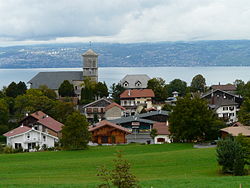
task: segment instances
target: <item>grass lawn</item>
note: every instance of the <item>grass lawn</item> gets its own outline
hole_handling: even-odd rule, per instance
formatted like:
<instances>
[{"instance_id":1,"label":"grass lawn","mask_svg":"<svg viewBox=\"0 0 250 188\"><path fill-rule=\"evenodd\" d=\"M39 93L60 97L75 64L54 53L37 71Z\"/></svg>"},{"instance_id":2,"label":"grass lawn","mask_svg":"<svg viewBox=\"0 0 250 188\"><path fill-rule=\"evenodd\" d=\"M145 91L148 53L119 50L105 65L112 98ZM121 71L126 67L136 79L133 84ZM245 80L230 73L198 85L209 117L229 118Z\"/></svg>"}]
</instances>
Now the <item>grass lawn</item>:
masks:
<instances>
[{"instance_id":1,"label":"grass lawn","mask_svg":"<svg viewBox=\"0 0 250 188\"><path fill-rule=\"evenodd\" d=\"M88 188L95 187L101 183L99 179L96 175L97 171L97 167L103 164L110 165L115 157L114 153L118 150L122 150L125 158L129 160L132 164L132 170L139 180L142 187L149 188L177 188L181 187L185 188L194 187L199 188L203 187L210 188L238 188L241 182L243 188L250 187L250 176L235 177L233 176L223 176L218 173L215 150L214 148L204 149L193 149L191 144L166 144L162 145L134 145L112 146L104 146L92 147L88 150L84 151L69 151L47 152L26 153L14 154L0 154L0 187L84 187Z\"/></svg>"}]
</instances>

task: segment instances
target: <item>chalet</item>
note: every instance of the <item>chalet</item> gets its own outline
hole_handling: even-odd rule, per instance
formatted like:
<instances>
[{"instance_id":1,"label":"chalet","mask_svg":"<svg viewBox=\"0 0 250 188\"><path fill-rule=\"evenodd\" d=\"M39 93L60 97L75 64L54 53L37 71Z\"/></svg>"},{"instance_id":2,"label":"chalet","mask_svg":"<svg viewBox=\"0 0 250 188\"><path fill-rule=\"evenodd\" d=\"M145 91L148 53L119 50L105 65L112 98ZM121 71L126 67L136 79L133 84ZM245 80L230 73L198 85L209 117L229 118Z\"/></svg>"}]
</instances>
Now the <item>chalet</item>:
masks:
<instances>
[{"instance_id":1,"label":"chalet","mask_svg":"<svg viewBox=\"0 0 250 188\"><path fill-rule=\"evenodd\" d=\"M125 111L126 109L118 104L116 103L112 103L106 107L105 110L104 118L107 120L111 120L121 118L123 116L124 116Z\"/></svg>"},{"instance_id":2,"label":"chalet","mask_svg":"<svg viewBox=\"0 0 250 188\"><path fill-rule=\"evenodd\" d=\"M110 122L106 120L104 120L90 127L89 130L92 134L92 141L93 143L104 144L122 144L127 143L126 136L127 135L131 133L125 128Z\"/></svg>"},{"instance_id":3,"label":"chalet","mask_svg":"<svg viewBox=\"0 0 250 188\"><path fill-rule=\"evenodd\" d=\"M150 79L150 77L148 75L144 74L137 74L135 75L127 75L120 81L120 85L124 87L126 89L143 89L147 88L147 84Z\"/></svg>"},{"instance_id":4,"label":"chalet","mask_svg":"<svg viewBox=\"0 0 250 188\"><path fill-rule=\"evenodd\" d=\"M220 130L222 139L223 138L224 138L228 136L228 135L237 136L240 134L242 134L244 136L250 137L250 126L245 126L238 122L237 122L232 125L232 126L221 129Z\"/></svg>"},{"instance_id":5,"label":"chalet","mask_svg":"<svg viewBox=\"0 0 250 188\"><path fill-rule=\"evenodd\" d=\"M150 133L153 128L153 125L157 122L167 122L168 112L164 111L151 111L153 112L149 112L132 116L124 117L118 119L110 120L111 122L121 126L127 129L128 129L131 134L126 136L128 143L132 142L145 143L149 143L147 142L153 143L153 139L151 138Z\"/></svg>"},{"instance_id":6,"label":"chalet","mask_svg":"<svg viewBox=\"0 0 250 188\"><path fill-rule=\"evenodd\" d=\"M169 130L168 123L164 122L157 122L153 124L153 129L156 129L157 131L157 135L154 139L154 143L157 144L167 143L171 143L170 133Z\"/></svg>"},{"instance_id":7,"label":"chalet","mask_svg":"<svg viewBox=\"0 0 250 188\"><path fill-rule=\"evenodd\" d=\"M15 149L22 149L30 151L35 151L35 147L39 146L42 147L48 147L46 148L54 147L56 142L58 142L58 137L54 136L51 135L45 132L39 131L40 130L35 130L33 126L32 128L30 127L21 125L21 126L8 132L3 135L6 137L7 137L7 145Z\"/></svg>"},{"instance_id":8,"label":"chalet","mask_svg":"<svg viewBox=\"0 0 250 188\"><path fill-rule=\"evenodd\" d=\"M43 112L42 111L38 111L26 116L20 123L21 124L24 126L31 127L29 128L34 128L34 130L36 130L47 133L53 136L61 138L61 132L63 125L63 124L57 121Z\"/></svg>"},{"instance_id":9,"label":"chalet","mask_svg":"<svg viewBox=\"0 0 250 188\"><path fill-rule=\"evenodd\" d=\"M152 100L155 96L153 90L151 89L132 89L134 90L127 89L129 90L125 90L120 96L121 106L125 108L126 108L126 113L128 113L128 115L133 115L136 113L136 109L140 106L144 107L145 108L151 108L152 106Z\"/></svg>"},{"instance_id":10,"label":"chalet","mask_svg":"<svg viewBox=\"0 0 250 188\"><path fill-rule=\"evenodd\" d=\"M228 123L232 123L238 120L236 114L239 109L241 104L243 100L242 97L229 92L218 89L215 90L211 90L201 96L201 98L205 99L208 103L210 108L214 110L218 115L219 118L223 118Z\"/></svg>"},{"instance_id":11,"label":"chalet","mask_svg":"<svg viewBox=\"0 0 250 188\"><path fill-rule=\"evenodd\" d=\"M112 102L112 101L106 98L102 98L98 100L97 100L86 105L82 107L82 113L86 116L89 121L93 121L95 113L97 115L98 119L103 119L104 117L105 112L105 108L111 104Z\"/></svg>"}]
</instances>

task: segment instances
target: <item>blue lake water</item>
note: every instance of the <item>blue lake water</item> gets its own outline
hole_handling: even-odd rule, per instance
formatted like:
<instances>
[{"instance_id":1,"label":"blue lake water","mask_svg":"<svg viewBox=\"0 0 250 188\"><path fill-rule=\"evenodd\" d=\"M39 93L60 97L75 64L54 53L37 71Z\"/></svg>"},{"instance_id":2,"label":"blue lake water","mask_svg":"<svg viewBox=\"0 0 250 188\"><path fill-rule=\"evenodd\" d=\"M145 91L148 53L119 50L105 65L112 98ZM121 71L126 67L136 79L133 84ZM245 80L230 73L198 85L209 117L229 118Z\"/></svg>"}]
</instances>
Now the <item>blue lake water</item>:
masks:
<instances>
[{"instance_id":1,"label":"blue lake water","mask_svg":"<svg viewBox=\"0 0 250 188\"><path fill-rule=\"evenodd\" d=\"M168 82L176 78L186 81L189 85L194 76L198 74L202 74L206 79L207 85L218 84L219 82L222 84L233 83L237 79L241 79L244 81L250 81L250 67L100 67L99 70L99 81L105 81L109 86L113 83L117 83L127 74L148 74L151 78L156 77L161 77ZM4 86L6 86L13 81L17 82L22 81L27 82L34 76L39 72L52 71L78 71L82 68L44 68L42 69L0 69L0 89Z\"/></svg>"}]
</instances>

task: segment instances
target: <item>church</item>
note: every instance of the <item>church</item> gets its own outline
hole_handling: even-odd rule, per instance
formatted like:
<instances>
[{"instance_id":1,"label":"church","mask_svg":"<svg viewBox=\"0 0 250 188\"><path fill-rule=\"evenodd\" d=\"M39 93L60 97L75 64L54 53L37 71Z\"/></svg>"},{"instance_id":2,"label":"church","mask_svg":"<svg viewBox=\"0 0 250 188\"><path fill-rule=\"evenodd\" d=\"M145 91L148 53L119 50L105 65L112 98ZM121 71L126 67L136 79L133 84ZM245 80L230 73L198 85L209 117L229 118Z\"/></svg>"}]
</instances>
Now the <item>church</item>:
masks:
<instances>
[{"instance_id":1,"label":"church","mask_svg":"<svg viewBox=\"0 0 250 188\"><path fill-rule=\"evenodd\" d=\"M30 87L36 89L40 87L41 85L45 85L49 88L55 90L58 95L58 90L61 84L64 80L68 80L71 84L73 84L75 92L78 97L80 98L83 81L85 77L89 77L92 81L98 82L98 54L91 49L90 49L86 51L86 52L82 54L83 60L83 70L81 71L70 71L50 72L40 72L29 81Z\"/></svg>"}]
</instances>

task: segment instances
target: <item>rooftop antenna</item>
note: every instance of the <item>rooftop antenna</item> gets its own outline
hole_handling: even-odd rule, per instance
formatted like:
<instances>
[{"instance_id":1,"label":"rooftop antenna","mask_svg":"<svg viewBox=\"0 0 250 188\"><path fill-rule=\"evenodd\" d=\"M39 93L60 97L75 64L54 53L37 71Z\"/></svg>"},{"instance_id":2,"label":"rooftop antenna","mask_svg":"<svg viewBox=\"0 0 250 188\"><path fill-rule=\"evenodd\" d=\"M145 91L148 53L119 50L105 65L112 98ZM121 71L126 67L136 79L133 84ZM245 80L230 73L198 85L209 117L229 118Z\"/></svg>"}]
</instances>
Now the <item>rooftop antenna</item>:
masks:
<instances>
[{"instance_id":1,"label":"rooftop antenna","mask_svg":"<svg viewBox=\"0 0 250 188\"><path fill-rule=\"evenodd\" d=\"M92 46L92 42L90 41L89 41L89 46L90 50Z\"/></svg>"}]
</instances>

